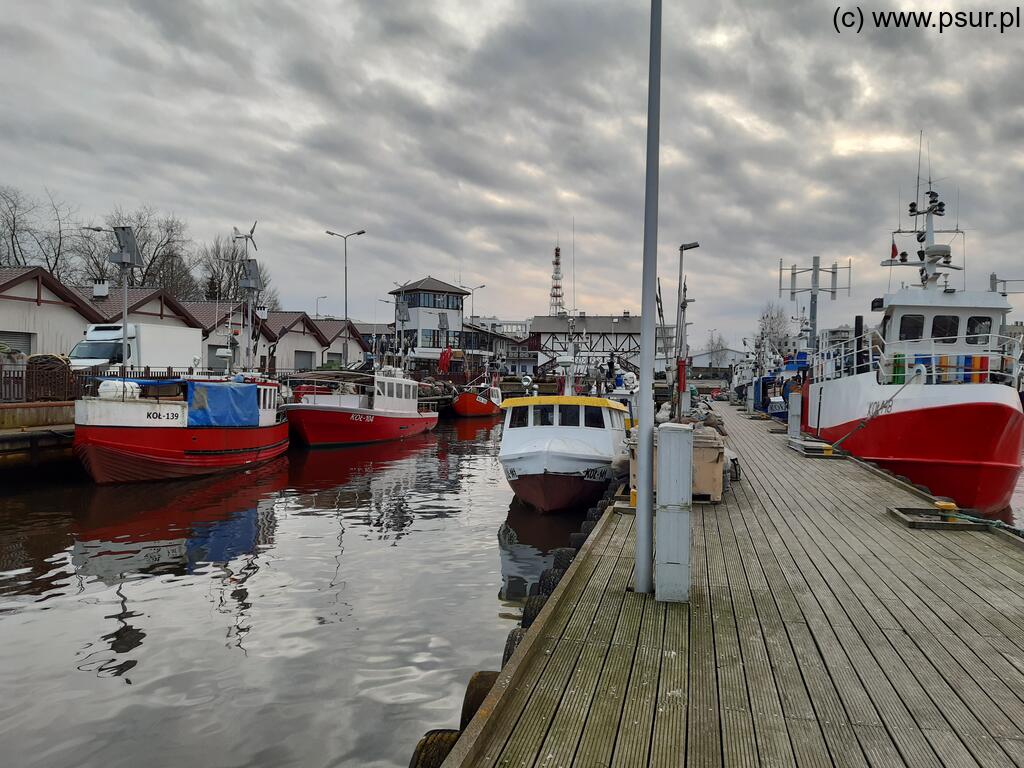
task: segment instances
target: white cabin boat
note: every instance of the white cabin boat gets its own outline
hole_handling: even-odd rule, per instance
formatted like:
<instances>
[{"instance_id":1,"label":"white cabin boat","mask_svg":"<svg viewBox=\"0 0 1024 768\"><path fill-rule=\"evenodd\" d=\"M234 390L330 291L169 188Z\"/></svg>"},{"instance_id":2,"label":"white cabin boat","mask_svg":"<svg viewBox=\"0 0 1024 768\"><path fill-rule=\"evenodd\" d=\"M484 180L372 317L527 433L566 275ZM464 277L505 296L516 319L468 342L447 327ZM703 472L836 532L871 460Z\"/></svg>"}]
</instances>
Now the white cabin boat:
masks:
<instances>
[{"instance_id":1,"label":"white cabin boat","mask_svg":"<svg viewBox=\"0 0 1024 768\"><path fill-rule=\"evenodd\" d=\"M588 505L599 497L612 477L612 464L626 459L625 438L626 406L607 398L563 395L508 398L501 404L506 413L499 455L508 482L518 498L544 513Z\"/></svg>"}]
</instances>

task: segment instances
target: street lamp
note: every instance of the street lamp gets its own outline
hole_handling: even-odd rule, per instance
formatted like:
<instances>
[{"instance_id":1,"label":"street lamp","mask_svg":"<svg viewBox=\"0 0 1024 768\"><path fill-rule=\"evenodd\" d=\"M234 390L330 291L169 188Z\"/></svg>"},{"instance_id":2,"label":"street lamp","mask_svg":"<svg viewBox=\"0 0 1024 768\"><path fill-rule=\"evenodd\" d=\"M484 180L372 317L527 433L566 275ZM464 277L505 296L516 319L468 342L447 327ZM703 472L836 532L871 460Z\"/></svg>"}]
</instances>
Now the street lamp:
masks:
<instances>
[{"instance_id":1,"label":"street lamp","mask_svg":"<svg viewBox=\"0 0 1024 768\"><path fill-rule=\"evenodd\" d=\"M486 287L485 283L477 286L473 287L462 285L460 287L471 292L471 321L475 316L475 290L481 289Z\"/></svg>"},{"instance_id":2,"label":"street lamp","mask_svg":"<svg viewBox=\"0 0 1024 768\"><path fill-rule=\"evenodd\" d=\"M365 230L355 231L344 235L329 230L325 230L326 234L330 236L341 237L344 242L344 314L346 322L346 343L343 352L343 359L346 366L348 362L348 322L349 318L347 302L347 241L348 237L361 235L365 234Z\"/></svg>"},{"instance_id":3,"label":"street lamp","mask_svg":"<svg viewBox=\"0 0 1024 768\"><path fill-rule=\"evenodd\" d=\"M689 394L686 381L687 339L686 328L686 306L694 300L686 298L686 288L684 278L684 251L699 248L699 242L682 243L679 248L679 267L677 297L677 365L676 380L678 401L676 411L678 420L681 420L684 414L689 412Z\"/></svg>"},{"instance_id":4,"label":"street lamp","mask_svg":"<svg viewBox=\"0 0 1024 768\"><path fill-rule=\"evenodd\" d=\"M109 261L120 266L123 294L122 329L122 353L121 360L123 377L126 373L128 356L128 271L133 268L139 268L143 266L142 259L138 249L133 229L127 226L115 226L110 229L88 226L82 228L95 232L113 232L119 249L108 256Z\"/></svg>"},{"instance_id":5,"label":"street lamp","mask_svg":"<svg viewBox=\"0 0 1024 768\"><path fill-rule=\"evenodd\" d=\"M315 300L315 318L319 320L319 302L321 299L325 299L328 297L325 295L321 296L317 296Z\"/></svg>"}]
</instances>

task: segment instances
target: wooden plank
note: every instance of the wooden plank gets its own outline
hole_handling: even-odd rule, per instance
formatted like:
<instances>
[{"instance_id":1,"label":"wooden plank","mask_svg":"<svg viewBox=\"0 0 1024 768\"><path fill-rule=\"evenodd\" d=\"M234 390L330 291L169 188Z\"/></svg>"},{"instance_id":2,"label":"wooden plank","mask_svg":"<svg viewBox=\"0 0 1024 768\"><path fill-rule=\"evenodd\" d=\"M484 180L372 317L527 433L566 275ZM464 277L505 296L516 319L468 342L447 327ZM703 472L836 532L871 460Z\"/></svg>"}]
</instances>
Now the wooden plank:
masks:
<instances>
[{"instance_id":1,"label":"wooden plank","mask_svg":"<svg viewBox=\"0 0 1024 768\"><path fill-rule=\"evenodd\" d=\"M666 607L664 632L661 651L661 658L653 736L651 742L650 765L654 768L675 768L681 764L686 748L687 716L689 695L687 684L689 616L688 607L684 604L671 604Z\"/></svg>"}]
</instances>

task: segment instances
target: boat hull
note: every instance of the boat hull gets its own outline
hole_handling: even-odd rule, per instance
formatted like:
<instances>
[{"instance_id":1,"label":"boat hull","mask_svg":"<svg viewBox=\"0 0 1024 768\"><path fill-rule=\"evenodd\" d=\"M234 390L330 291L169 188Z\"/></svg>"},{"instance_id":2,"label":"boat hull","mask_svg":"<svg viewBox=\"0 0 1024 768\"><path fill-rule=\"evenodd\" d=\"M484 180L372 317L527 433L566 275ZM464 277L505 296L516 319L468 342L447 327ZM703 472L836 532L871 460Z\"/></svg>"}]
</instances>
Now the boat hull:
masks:
<instances>
[{"instance_id":1,"label":"boat hull","mask_svg":"<svg viewBox=\"0 0 1024 768\"><path fill-rule=\"evenodd\" d=\"M246 468L282 455L289 446L288 423L283 422L269 426L249 427L132 427L76 425L73 448L76 455L95 482L102 484L150 481L198 477Z\"/></svg>"},{"instance_id":2,"label":"boat hull","mask_svg":"<svg viewBox=\"0 0 1024 768\"><path fill-rule=\"evenodd\" d=\"M572 475L546 472L539 474L519 476L515 479L509 479L509 484L517 498L543 514L589 506L599 499L607 486L607 479L593 480L580 475Z\"/></svg>"},{"instance_id":3,"label":"boat hull","mask_svg":"<svg viewBox=\"0 0 1024 768\"><path fill-rule=\"evenodd\" d=\"M351 445L397 440L429 431L437 425L438 415L434 412L404 414L375 412L363 409L356 409L321 407L313 405L298 404L287 407L288 422L293 436L308 446Z\"/></svg>"},{"instance_id":4,"label":"boat hull","mask_svg":"<svg viewBox=\"0 0 1024 768\"><path fill-rule=\"evenodd\" d=\"M473 392L462 392L456 396L452 403L452 408L458 416L469 417L495 416L501 413L501 407L483 395L479 395Z\"/></svg>"},{"instance_id":5,"label":"boat hull","mask_svg":"<svg viewBox=\"0 0 1024 768\"><path fill-rule=\"evenodd\" d=\"M1021 412L999 404L973 403L909 411L877 416L840 444L843 450L926 487L934 495L951 497L959 506L976 510L986 515L993 515L1008 507L1021 471L1021 447L1024 434L1024 417ZM859 420L820 430L821 437L829 441L838 440L856 428Z\"/></svg>"},{"instance_id":6,"label":"boat hull","mask_svg":"<svg viewBox=\"0 0 1024 768\"><path fill-rule=\"evenodd\" d=\"M810 386L806 431L830 442L840 441L841 449L928 488L933 495L951 497L960 507L972 509L984 515L995 515L1008 507L1021 470L1021 452L1024 445L1024 417L1016 391L998 384L944 385L913 385L898 393L900 386L879 386L872 375L866 374Z\"/></svg>"}]
</instances>

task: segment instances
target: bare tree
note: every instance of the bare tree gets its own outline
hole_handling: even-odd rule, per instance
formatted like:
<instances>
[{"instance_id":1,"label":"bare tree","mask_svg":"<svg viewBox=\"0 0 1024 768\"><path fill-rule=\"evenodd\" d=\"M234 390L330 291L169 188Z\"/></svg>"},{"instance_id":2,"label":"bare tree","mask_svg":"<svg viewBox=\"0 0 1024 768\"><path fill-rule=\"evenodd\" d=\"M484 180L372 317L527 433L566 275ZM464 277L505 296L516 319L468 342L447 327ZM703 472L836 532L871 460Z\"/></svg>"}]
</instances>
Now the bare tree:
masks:
<instances>
[{"instance_id":1,"label":"bare tree","mask_svg":"<svg viewBox=\"0 0 1024 768\"><path fill-rule=\"evenodd\" d=\"M0 248L0 266L14 267L34 265L35 255L32 234L38 207L37 201L15 188L7 186L0 186L0 234L3 244Z\"/></svg>"},{"instance_id":2,"label":"bare tree","mask_svg":"<svg viewBox=\"0 0 1024 768\"><path fill-rule=\"evenodd\" d=\"M121 226L132 226L142 261L141 269L132 271L129 284L167 288L172 294L187 296L196 294L198 287L193 278L185 279L185 272L190 272L193 265L192 243L187 234L187 225L183 220L172 214L163 215L150 206L144 205L133 211L127 211L119 207L105 218L108 227ZM111 236L111 247L115 245Z\"/></svg>"},{"instance_id":3,"label":"bare tree","mask_svg":"<svg viewBox=\"0 0 1024 768\"><path fill-rule=\"evenodd\" d=\"M706 343L705 350L708 356L708 366L713 368L724 367L726 359L726 354L728 350L727 342L723 335L715 330L710 330L708 336Z\"/></svg>"},{"instance_id":4,"label":"bare tree","mask_svg":"<svg viewBox=\"0 0 1024 768\"><path fill-rule=\"evenodd\" d=\"M78 228L74 218L75 211L63 201L56 199L51 191L46 189L46 202L36 203L36 219L34 225L29 228L28 235L34 246L36 261L60 281L72 282L76 276L75 249L74 245Z\"/></svg>"},{"instance_id":5,"label":"bare tree","mask_svg":"<svg viewBox=\"0 0 1024 768\"><path fill-rule=\"evenodd\" d=\"M790 324L789 317L783 306L769 299L762 311L759 321L758 334L767 339L773 349L781 353L784 341L789 334Z\"/></svg>"},{"instance_id":6,"label":"bare tree","mask_svg":"<svg viewBox=\"0 0 1024 768\"><path fill-rule=\"evenodd\" d=\"M217 235L212 242L202 245L198 248L196 260L202 292L206 300L240 301L244 298L239 282L245 274L245 248L231 237ZM271 284L271 276L265 264L259 261L257 264L264 289L255 296L256 305L265 306L272 311L278 310L280 305L277 291Z\"/></svg>"}]
</instances>

